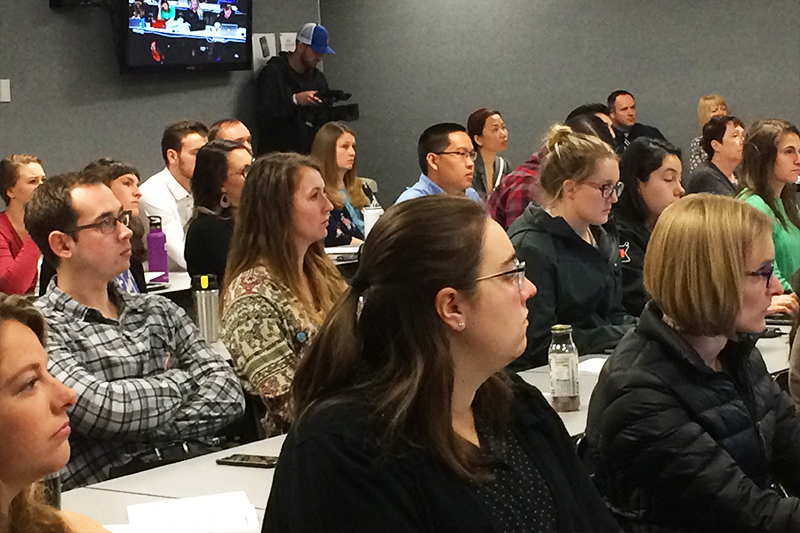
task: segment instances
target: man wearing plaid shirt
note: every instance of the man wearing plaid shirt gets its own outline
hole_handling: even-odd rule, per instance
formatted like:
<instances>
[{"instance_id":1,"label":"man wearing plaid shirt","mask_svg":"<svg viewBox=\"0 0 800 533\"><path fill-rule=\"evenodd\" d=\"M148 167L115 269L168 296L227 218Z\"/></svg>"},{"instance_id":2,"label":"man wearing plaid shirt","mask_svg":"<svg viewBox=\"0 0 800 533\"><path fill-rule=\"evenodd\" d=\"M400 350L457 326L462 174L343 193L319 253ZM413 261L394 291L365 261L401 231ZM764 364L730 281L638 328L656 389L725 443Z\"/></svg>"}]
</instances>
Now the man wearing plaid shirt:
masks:
<instances>
[{"instance_id":1,"label":"man wearing plaid shirt","mask_svg":"<svg viewBox=\"0 0 800 533\"><path fill-rule=\"evenodd\" d=\"M77 403L69 410L72 456L62 474L62 485L65 490L207 451L216 432L243 414L244 402L241 386L229 366L202 338L184 311L168 300L156 295L132 295L121 292L111 280L130 265L130 212L125 212L108 186L89 183L81 175L69 174L54 177L42 185L26 206L25 225L46 259L57 265L57 277L51 281L46 294L36 303L48 321L49 373L77 392Z\"/></svg>"},{"instance_id":2,"label":"man wearing plaid shirt","mask_svg":"<svg viewBox=\"0 0 800 533\"><path fill-rule=\"evenodd\" d=\"M487 204L491 217L501 225L504 229L508 229L512 222L521 215L529 203L533 202L537 205L542 205L544 198L544 193L540 183L538 173L541 162L547 150L543 146L539 152L534 153L526 162L520 165L507 175L503 177L497 188L492 192Z\"/></svg>"}]
</instances>

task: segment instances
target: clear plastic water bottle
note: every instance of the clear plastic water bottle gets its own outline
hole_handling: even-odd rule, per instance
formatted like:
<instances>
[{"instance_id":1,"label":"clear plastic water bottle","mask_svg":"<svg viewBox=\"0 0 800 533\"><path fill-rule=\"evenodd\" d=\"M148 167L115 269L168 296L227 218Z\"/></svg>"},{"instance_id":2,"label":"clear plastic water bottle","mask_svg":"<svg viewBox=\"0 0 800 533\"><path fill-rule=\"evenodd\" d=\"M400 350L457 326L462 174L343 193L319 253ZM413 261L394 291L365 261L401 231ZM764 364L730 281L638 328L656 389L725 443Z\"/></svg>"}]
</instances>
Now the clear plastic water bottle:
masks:
<instances>
[{"instance_id":1,"label":"clear plastic water bottle","mask_svg":"<svg viewBox=\"0 0 800 533\"><path fill-rule=\"evenodd\" d=\"M580 397L578 373L578 354L577 349L572 339L572 327L568 325L555 325L551 327L552 338L548 353L550 371L551 397L553 408L559 412L577 411L580 407Z\"/></svg>"},{"instance_id":2,"label":"clear plastic water bottle","mask_svg":"<svg viewBox=\"0 0 800 533\"><path fill-rule=\"evenodd\" d=\"M165 283L169 282L169 278L168 257L166 247L166 236L162 229L161 218L157 216L148 216L150 229L147 238L148 260L148 270L151 272L161 272L163 273L151 281Z\"/></svg>"}]
</instances>

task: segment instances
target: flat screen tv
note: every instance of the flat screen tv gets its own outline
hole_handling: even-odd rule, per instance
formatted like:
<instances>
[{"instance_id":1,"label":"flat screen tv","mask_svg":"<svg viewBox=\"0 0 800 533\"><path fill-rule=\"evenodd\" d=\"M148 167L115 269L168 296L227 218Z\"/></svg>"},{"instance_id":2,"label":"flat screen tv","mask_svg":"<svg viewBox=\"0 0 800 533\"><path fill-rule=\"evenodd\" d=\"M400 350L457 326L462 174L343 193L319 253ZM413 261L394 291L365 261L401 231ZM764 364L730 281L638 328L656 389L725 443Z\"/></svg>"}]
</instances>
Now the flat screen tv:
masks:
<instances>
[{"instance_id":1,"label":"flat screen tv","mask_svg":"<svg viewBox=\"0 0 800 533\"><path fill-rule=\"evenodd\" d=\"M123 72L140 71L194 70L244 70L252 68L252 50L250 46L250 39L252 24L252 0L121 0L126 11L121 50L121 68Z\"/></svg>"}]
</instances>

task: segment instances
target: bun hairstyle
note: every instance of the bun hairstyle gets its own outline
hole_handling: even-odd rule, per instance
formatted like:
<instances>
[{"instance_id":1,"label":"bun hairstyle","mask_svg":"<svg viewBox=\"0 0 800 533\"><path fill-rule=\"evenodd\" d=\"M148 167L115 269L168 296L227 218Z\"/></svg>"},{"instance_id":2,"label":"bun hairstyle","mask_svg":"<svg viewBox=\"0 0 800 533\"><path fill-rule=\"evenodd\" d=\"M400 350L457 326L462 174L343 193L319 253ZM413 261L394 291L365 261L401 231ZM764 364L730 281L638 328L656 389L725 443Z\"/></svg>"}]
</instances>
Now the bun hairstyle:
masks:
<instances>
[{"instance_id":1,"label":"bun hairstyle","mask_svg":"<svg viewBox=\"0 0 800 533\"><path fill-rule=\"evenodd\" d=\"M540 172L541 183L544 190L553 201L558 201L561 197L563 182L569 179L578 183L583 181L594 172L598 161L609 158L618 159L612 147L595 135L575 132L568 126L561 124L555 124L550 128L545 141L546 154Z\"/></svg>"}]
</instances>

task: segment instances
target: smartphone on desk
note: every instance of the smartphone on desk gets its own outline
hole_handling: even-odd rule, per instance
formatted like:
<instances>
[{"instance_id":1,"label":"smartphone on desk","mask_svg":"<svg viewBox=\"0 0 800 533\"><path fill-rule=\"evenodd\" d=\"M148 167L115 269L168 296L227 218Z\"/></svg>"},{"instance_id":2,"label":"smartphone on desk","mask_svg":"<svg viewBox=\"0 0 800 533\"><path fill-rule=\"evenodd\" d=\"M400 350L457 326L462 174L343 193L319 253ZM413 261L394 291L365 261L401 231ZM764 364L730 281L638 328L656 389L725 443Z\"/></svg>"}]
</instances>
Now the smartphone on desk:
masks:
<instances>
[{"instance_id":1,"label":"smartphone on desk","mask_svg":"<svg viewBox=\"0 0 800 533\"><path fill-rule=\"evenodd\" d=\"M253 467L256 468L272 468L276 466L279 457L271 456L240 454L235 454L215 460L218 465Z\"/></svg>"}]
</instances>

